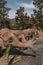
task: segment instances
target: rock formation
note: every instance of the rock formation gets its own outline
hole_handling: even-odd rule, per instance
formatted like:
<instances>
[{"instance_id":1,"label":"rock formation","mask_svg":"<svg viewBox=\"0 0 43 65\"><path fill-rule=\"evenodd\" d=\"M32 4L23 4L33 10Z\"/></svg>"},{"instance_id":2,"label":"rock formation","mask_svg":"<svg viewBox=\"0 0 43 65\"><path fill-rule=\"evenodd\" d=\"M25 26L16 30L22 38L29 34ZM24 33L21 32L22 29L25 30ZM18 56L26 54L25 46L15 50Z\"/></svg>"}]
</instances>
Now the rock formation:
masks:
<instances>
[{"instance_id":1,"label":"rock formation","mask_svg":"<svg viewBox=\"0 0 43 65\"><path fill-rule=\"evenodd\" d=\"M9 45L11 45L15 47L19 47L26 48L30 48L34 51L36 50L34 49L32 44L28 43L26 37L30 37L33 33L36 34L36 32L31 29L23 30L13 30L15 31L5 28L4 28L0 30L0 48L1 46L3 50L4 49Z\"/></svg>"}]
</instances>

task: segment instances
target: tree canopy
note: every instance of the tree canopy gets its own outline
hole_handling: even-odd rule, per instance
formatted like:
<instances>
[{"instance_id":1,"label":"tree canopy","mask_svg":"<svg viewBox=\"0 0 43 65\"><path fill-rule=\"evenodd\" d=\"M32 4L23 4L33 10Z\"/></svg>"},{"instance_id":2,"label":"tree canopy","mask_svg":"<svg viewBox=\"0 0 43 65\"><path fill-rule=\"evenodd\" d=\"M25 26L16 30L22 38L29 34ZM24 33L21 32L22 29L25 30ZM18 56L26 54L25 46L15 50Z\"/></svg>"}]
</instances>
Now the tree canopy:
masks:
<instances>
[{"instance_id":1,"label":"tree canopy","mask_svg":"<svg viewBox=\"0 0 43 65\"><path fill-rule=\"evenodd\" d=\"M10 24L8 16L8 13L9 11L11 9L6 6L7 2L8 1L3 0L0 0L0 29L5 27L10 28Z\"/></svg>"},{"instance_id":2,"label":"tree canopy","mask_svg":"<svg viewBox=\"0 0 43 65\"><path fill-rule=\"evenodd\" d=\"M36 27L43 29L43 0L33 0L33 2L34 6L38 9L34 9L33 11L34 13L33 16L34 14L35 23Z\"/></svg>"},{"instance_id":3,"label":"tree canopy","mask_svg":"<svg viewBox=\"0 0 43 65\"><path fill-rule=\"evenodd\" d=\"M25 14L25 10L24 7L20 7L18 10L17 8L15 20L17 27L17 29L26 29L32 26L29 25L31 25L30 22L30 18L27 14L26 12Z\"/></svg>"}]
</instances>

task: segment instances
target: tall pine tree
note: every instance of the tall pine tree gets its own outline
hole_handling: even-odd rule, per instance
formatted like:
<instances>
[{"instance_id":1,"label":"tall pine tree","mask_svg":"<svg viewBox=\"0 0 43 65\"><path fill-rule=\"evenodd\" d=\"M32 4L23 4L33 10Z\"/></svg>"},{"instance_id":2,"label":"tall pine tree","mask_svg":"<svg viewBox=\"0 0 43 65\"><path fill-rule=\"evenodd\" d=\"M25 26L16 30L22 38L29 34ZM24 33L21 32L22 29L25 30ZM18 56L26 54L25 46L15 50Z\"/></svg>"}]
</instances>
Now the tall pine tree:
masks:
<instances>
[{"instance_id":1,"label":"tall pine tree","mask_svg":"<svg viewBox=\"0 0 43 65\"><path fill-rule=\"evenodd\" d=\"M0 29L5 27L10 28L9 23L10 25L9 19L6 17L9 15L7 15L10 9L9 7L8 9L7 5L6 7L7 1L3 0L0 0Z\"/></svg>"},{"instance_id":2,"label":"tall pine tree","mask_svg":"<svg viewBox=\"0 0 43 65\"><path fill-rule=\"evenodd\" d=\"M30 27L29 22L29 15L28 17L27 13L25 13L24 7L19 7L21 8L17 9L16 14L15 21L17 25L17 29L28 29L26 28Z\"/></svg>"},{"instance_id":3,"label":"tall pine tree","mask_svg":"<svg viewBox=\"0 0 43 65\"><path fill-rule=\"evenodd\" d=\"M37 27L38 27L42 29L43 29L43 0L33 0L34 2L33 3L36 8L37 9L32 10L34 11L34 17L36 21L36 23L35 23Z\"/></svg>"}]
</instances>

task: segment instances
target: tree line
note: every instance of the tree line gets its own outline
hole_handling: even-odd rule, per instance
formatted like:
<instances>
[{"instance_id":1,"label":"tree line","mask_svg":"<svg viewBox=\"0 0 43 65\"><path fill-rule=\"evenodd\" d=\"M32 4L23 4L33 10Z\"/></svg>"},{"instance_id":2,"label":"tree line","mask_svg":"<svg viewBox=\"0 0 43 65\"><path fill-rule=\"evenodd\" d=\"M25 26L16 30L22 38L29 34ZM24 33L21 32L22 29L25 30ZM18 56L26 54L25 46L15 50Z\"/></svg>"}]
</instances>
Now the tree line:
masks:
<instances>
[{"instance_id":1,"label":"tree line","mask_svg":"<svg viewBox=\"0 0 43 65\"><path fill-rule=\"evenodd\" d=\"M10 19L9 19L7 14L8 14L8 12L9 12L10 8L7 7L5 7L6 4L7 4L7 1L4 0L0 0L0 3L1 5L0 5L0 30L1 28L6 27L11 29L20 29L20 30L23 30L23 29L28 29L28 28L37 28L37 29L43 29L43 0L33 0L33 3L36 9L33 10L34 13L33 14L31 14L31 17L29 15L27 15L27 13L25 13L25 8L24 7L21 7L20 8L16 10L16 15L14 19L14 22L13 22L12 21L10 22ZM4 4L4 8L3 8L3 4ZM2 3L2 1L4 2ZM3 9L2 8L3 8Z\"/></svg>"}]
</instances>

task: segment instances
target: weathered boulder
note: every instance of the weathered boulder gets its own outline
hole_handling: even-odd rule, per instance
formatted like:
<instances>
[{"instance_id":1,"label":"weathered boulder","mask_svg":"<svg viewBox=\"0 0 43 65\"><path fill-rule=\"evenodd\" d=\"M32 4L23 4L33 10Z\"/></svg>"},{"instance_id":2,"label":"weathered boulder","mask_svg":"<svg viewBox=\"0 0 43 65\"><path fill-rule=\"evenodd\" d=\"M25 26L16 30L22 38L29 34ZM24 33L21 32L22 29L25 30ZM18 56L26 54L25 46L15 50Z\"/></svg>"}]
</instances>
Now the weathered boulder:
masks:
<instances>
[{"instance_id":1,"label":"weathered boulder","mask_svg":"<svg viewBox=\"0 0 43 65\"><path fill-rule=\"evenodd\" d=\"M4 47L4 48L8 46L8 45L12 45L12 46L25 48L30 48L34 51L36 50L34 49L32 44L28 43L25 37L27 37L24 35L28 34L26 35L31 34L32 34L33 31L34 33L36 32L31 29L23 30L15 30L15 31L5 28L4 28L0 30L0 39L3 39L0 41L4 43L0 46L3 47ZM31 43L32 43L32 42L31 41ZM1 43L0 42L0 44L1 44Z\"/></svg>"}]
</instances>

